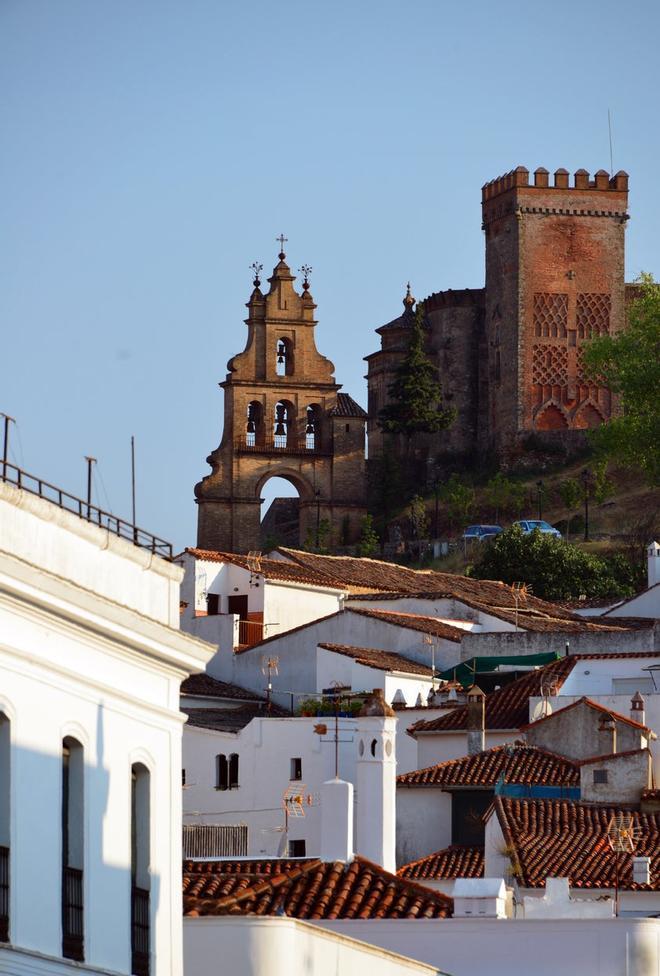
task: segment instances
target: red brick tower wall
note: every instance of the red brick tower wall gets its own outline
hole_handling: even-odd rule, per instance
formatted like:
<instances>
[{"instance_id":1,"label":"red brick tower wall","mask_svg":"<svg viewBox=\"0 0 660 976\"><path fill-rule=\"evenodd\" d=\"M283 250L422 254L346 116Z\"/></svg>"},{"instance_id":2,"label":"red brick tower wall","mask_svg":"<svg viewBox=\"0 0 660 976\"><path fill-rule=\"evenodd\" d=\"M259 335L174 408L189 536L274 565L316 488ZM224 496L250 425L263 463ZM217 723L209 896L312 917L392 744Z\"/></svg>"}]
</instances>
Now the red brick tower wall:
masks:
<instances>
[{"instance_id":1,"label":"red brick tower wall","mask_svg":"<svg viewBox=\"0 0 660 976\"><path fill-rule=\"evenodd\" d=\"M591 181L587 172L578 169L570 186L567 170L556 170L552 186L547 169L537 169L531 186L528 169L522 167L485 185L482 190L483 225L486 235L486 283L485 328L487 352L488 416L480 441L503 456L515 451L526 432L535 431L568 441L578 432L609 419L616 407L610 392L584 377L581 348L584 341L597 334L614 333L623 327L625 311L624 238L628 198L628 176L621 171L612 177L601 169Z\"/></svg>"}]
</instances>

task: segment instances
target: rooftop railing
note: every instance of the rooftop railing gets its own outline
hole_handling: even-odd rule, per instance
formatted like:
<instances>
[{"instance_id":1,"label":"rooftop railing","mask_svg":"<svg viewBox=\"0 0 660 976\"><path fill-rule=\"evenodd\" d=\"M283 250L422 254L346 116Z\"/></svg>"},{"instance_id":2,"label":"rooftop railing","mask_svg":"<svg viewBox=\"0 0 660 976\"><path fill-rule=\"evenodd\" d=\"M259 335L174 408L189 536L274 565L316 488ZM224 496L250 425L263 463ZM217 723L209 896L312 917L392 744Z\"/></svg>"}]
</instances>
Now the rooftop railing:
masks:
<instances>
[{"instance_id":1,"label":"rooftop railing","mask_svg":"<svg viewBox=\"0 0 660 976\"><path fill-rule=\"evenodd\" d=\"M36 495L81 518L105 529L113 534L166 559L172 559L172 544L149 532L57 487L38 477L33 475L10 463L0 461L0 480Z\"/></svg>"}]
</instances>

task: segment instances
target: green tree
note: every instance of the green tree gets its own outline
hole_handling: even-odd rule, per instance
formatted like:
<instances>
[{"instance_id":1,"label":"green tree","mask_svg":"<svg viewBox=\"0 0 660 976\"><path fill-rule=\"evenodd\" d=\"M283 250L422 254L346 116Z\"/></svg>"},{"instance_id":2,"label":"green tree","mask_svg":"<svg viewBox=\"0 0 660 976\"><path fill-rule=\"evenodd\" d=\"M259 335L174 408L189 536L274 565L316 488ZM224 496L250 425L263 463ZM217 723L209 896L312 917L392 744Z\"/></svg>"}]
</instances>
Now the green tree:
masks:
<instances>
[{"instance_id":1,"label":"green tree","mask_svg":"<svg viewBox=\"0 0 660 976\"><path fill-rule=\"evenodd\" d=\"M304 550L321 554L329 554L330 550L329 546L331 531L331 524L329 519L323 517L318 524L318 528L309 527L307 531L303 545Z\"/></svg>"},{"instance_id":2,"label":"green tree","mask_svg":"<svg viewBox=\"0 0 660 976\"><path fill-rule=\"evenodd\" d=\"M660 285L648 274L643 274L637 279L638 295L628 308L628 328L612 336L606 335L595 338L584 345L584 359L587 375L603 384L620 397L623 413L590 432L592 441L597 449L628 467L640 468L652 484L660 483L660 337Z\"/></svg>"},{"instance_id":3,"label":"green tree","mask_svg":"<svg viewBox=\"0 0 660 976\"><path fill-rule=\"evenodd\" d=\"M614 483L607 477L608 469L608 462L606 457L595 462L592 468L593 480L592 496L597 503L601 504L614 493Z\"/></svg>"},{"instance_id":4,"label":"green tree","mask_svg":"<svg viewBox=\"0 0 660 976\"><path fill-rule=\"evenodd\" d=\"M378 422L383 432L402 435L407 438L406 444L410 445L410 438L417 433L432 433L447 429L456 417L456 410L443 406L441 385L438 379L438 371L429 358L425 350L426 336L425 316L423 303L418 303L408 348L405 357L395 371L395 378L389 389L390 402L380 411Z\"/></svg>"},{"instance_id":5,"label":"green tree","mask_svg":"<svg viewBox=\"0 0 660 976\"><path fill-rule=\"evenodd\" d=\"M358 545L358 554L362 557L370 557L376 554L379 548L379 537L374 527L372 515L368 514L362 518L361 527L361 533Z\"/></svg>"},{"instance_id":6,"label":"green tree","mask_svg":"<svg viewBox=\"0 0 660 976\"><path fill-rule=\"evenodd\" d=\"M500 515L506 512L511 504L512 490L512 482L501 472L497 472L488 482L486 486L486 505L492 510L495 522L499 521Z\"/></svg>"},{"instance_id":7,"label":"green tree","mask_svg":"<svg viewBox=\"0 0 660 976\"><path fill-rule=\"evenodd\" d=\"M475 502L475 492L472 487L464 483L458 475L453 473L443 489L442 494L446 507L450 525L459 529L463 528L469 521L474 510Z\"/></svg>"},{"instance_id":8,"label":"green tree","mask_svg":"<svg viewBox=\"0 0 660 976\"><path fill-rule=\"evenodd\" d=\"M620 564L588 553L556 537L536 531L525 535L519 526L514 525L493 539L472 569L471 576L480 579L500 580L506 583L524 582L531 586L534 595L550 600L575 599L583 595L587 597L627 597L634 591Z\"/></svg>"},{"instance_id":9,"label":"green tree","mask_svg":"<svg viewBox=\"0 0 660 976\"><path fill-rule=\"evenodd\" d=\"M583 489L577 479L570 478L561 482L558 488L561 500L568 511L567 519L566 540L568 541L570 533L570 525L573 515L583 500Z\"/></svg>"},{"instance_id":10,"label":"green tree","mask_svg":"<svg viewBox=\"0 0 660 976\"><path fill-rule=\"evenodd\" d=\"M424 499L420 495L415 495L410 502L408 512L408 516L411 528L411 534L413 539L419 540L425 538L428 532L429 522Z\"/></svg>"}]
</instances>

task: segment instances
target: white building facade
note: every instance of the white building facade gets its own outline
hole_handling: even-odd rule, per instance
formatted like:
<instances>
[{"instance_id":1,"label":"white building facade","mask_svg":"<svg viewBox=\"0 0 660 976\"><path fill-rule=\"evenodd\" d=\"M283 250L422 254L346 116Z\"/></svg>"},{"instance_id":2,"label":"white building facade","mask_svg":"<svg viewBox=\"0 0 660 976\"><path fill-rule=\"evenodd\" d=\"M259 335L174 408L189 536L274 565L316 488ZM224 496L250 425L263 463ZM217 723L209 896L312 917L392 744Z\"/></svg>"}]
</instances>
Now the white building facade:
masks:
<instances>
[{"instance_id":1,"label":"white building facade","mask_svg":"<svg viewBox=\"0 0 660 976\"><path fill-rule=\"evenodd\" d=\"M213 649L178 630L180 568L42 499L0 482L0 971L23 976L71 972L179 976L182 970L181 834L180 783L183 716L178 709L181 678L203 669Z\"/></svg>"}]
</instances>

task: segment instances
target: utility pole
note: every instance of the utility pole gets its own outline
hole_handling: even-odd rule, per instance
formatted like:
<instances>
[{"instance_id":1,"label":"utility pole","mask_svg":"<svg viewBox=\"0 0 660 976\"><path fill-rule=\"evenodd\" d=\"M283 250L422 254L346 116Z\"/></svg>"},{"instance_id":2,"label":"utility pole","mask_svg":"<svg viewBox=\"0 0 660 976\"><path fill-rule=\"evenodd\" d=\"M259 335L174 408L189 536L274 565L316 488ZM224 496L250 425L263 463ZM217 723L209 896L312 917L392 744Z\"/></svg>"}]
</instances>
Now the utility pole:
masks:
<instances>
[{"instance_id":1,"label":"utility pole","mask_svg":"<svg viewBox=\"0 0 660 976\"><path fill-rule=\"evenodd\" d=\"M320 530L320 498L321 494L320 489L316 489L315 493L316 499L316 549L319 550Z\"/></svg>"},{"instance_id":2,"label":"utility pole","mask_svg":"<svg viewBox=\"0 0 660 976\"><path fill-rule=\"evenodd\" d=\"M543 517L542 510L543 500L544 484L542 480L537 481L538 503L538 516L540 522Z\"/></svg>"},{"instance_id":3,"label":"utility pole","mask_svg":"<svg viewBox=\"0 0 660 976\"><path fill-rule=\"evenodd\" d=\"M9 427L10 423L16 423L14 418L4 413L0 413L0 417L4 418L4 435L3 458L3 480L6 480L8 459L9 439Z\"/></svg>"},{"instance_id":4,"label":"utility pole","mask_svg":"<svg viewBox=\"0 0 660 976\"><path fill-rule=\"evenodd\" d=\"M87 516L88 520L91 520L92 481L92 466L97 460L96 458L89 456L84 456L87 463Z\"/></svg>"}]
</instances>

